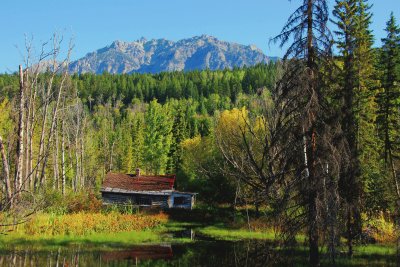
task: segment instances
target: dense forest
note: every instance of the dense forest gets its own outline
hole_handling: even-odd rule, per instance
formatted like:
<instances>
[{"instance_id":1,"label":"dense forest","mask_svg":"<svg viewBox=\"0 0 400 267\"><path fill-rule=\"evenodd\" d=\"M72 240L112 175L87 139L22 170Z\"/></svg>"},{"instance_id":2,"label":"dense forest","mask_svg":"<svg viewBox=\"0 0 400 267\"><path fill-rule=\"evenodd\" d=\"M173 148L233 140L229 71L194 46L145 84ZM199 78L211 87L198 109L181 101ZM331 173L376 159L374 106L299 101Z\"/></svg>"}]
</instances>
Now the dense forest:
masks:
<instances>
[{"instance_id":1,"label":"dense forest","mask_svg":"<svg viewBox=\"0 0 400 267\"><path fill-rule=\"evenodd\" d=\"M58 190L63 193L74 192L91 188L98 191L105 174L110 171L130 173L139 167L149 174L178 173L179 188L187 190L198 190L190 187L197 183L202 183L202 179L196 182L196 173L185 150L190 148L190 140L196 140L212 138L216 119L220 111L244 107L256 102L258 95L253 93L266 94L273 85L278 64L273 63L249 68L219 71L198 71L186 73L179 72L155 74L111 75L106 73L102 75L84 74L65 77L55 73L24 74L37 80L25 82L35 83L30 90L33 95L24 95L29 100L34 99L25 110L29 114L25 114L24 162L22 187L35 191L41 189ZM16 147L19 138L15 134L19 115L15 111L20 88L19 74L0 76L2 99L1 135L7 148L6 155L13 155L12 147ZM210 196L223 202L229 200L210 191ZM15 172L16 164L13 160L9 166L10 174ZM218 180L213 187L212 191L216 190L220 185ZM221 187L222 194L233 195ZM214 143L210 141L210 149L216 149Z\"/></svg>"},{"instance_id":2,"label":"dense forest","mask_svg":"<svg viewBox=\"0 0 400 267\"><path fill-rule=\"evenodd\" d=\"M148 174L177 173L177 189L198 192L200 201L207 204L252 205L257 209L266 206L282 230L284 240L290 242L299 231L306 231L312 265L318 265L321 244L327 246L329 255L334 259L337 245L344 236L351 256L353 243L361 238L363 223L383 212L389 221L399 219L400 191L400 29L393 14L389 15L382 47L373 48L374 37L370 27L373 18L367 0L337 0L331 16L324 0L307 1L290 17L281 34L271 41L284 45L291 42L284 58L278 62L231 70L112 75L68 74L68 59L60 61L60 44L55 37L49 53L42 53L34 63L28 46L26 63L19 73L0 75L0 92L1 210L17 209L23 202L26 210L35 210L34 204L45 198L48 206L52 197L91 191L97 193L107 171L131 173L138 167ZM330 18L334 22L333 37L327 27ZM41 67L46 60L46 71Z\"/></svg>"}]
</instances>

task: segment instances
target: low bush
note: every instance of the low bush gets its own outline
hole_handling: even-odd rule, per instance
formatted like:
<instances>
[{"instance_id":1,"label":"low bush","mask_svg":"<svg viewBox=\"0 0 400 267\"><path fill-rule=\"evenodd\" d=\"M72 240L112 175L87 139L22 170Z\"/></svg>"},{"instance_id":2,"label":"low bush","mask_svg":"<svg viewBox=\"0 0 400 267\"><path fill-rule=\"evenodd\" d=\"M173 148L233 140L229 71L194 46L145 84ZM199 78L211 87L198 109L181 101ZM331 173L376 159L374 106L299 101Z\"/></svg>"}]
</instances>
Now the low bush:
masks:
<instances>
[{"instance_id":1,"label":"low bush","mask_svg":"<svg viewBox=\"0 0 400 267\"><path fill-rule=\"evenodd\" d=\"M375 242L382 243L391 243L395 242L397 238L395 224L391 221L389 216L386 216L382 213L366 220L366 222L363 228L363 232L367 237Z\"/></svg>"}]
</instances>

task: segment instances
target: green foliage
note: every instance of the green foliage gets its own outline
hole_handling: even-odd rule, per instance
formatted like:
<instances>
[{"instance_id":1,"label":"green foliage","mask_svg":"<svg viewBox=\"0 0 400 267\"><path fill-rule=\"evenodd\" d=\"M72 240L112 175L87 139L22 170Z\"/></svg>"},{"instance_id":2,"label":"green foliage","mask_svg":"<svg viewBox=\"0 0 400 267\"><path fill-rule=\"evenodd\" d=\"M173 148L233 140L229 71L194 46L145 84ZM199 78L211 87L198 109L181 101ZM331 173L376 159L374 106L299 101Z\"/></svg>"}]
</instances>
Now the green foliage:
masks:
<instances>
[{"instance_id":1,"label":"green foliage","mask_svg":"<svg viewBox=\"0 0 400 267\"><path fill-rule=\"evenodd\" d=\"M396 242L397 237L395 224L393 222L390 218L390 214L385 214L382 212L378 214L374 214L371 218L366 218L363 227L365 233L376 242L381 244L384 243L388 243L392 244Z\"/></svg>"},{"instance_id":2,"label":"green foliage","mask_svg":"<svg viewBox=\"0 0 400 267\"><path fill-rule=\"evenodd\" d=\"M0 136L2 136L3 140L7 140L8 137L11 133L13 129L13 123L11 115L12 108L11 104L7 98L2 99L1 97L0 100Z\"/></svg>"},{"instance_id":3,"label":"green foliage","mask_svg":"<svg viewBox=\"0 0 400 267\"><path fill-rule=\"evenodd\" d=\"M257 240L255 239L268 240L275 240L276 235L272 229L261 231L251 231L243 229L232 229L221 226L211 226L200 229L200 233L204 235L209 236L218 240L225 240L236 241L241 240L250 239Z\"/></svg>"},{"instance_id":4,"label":"green foliage","mask_svg":"<svg viewBox=\"0 0 400 267\"><path fill-rule=\"evenodd\" d=\"M144 141L144 159L146 163L146 172L157 174L165 173L168 160L168 154L170 149L172 138L172 130L173 122L170 115L170 108L167 104L164 107L155 100L151 101L145 114L145 123L146 125Z\"/></svg>"},{"instance_id":5,"label":"green foliage","mask_svg":"<svg viewBox=\"0 0 400 267\"><path fill-rule=\"evenodd\" d=\"M183 174L182 179L178 183L180 189L197 192L199 193L199 200L204 200L207 204L218 203L233 203L235 195L235 182L233 178L226 175L220 166L224 166L224 160L219 150L215 144L215 141L212 135L203 137L199 136L185 140L182 144L183 152L182 170Z\"/></svg>"},{"instance_id":6,"label":"green foliage","mask_svg":"<svg viewBox=\"0 0 400 267\"><path fill-rule=\"evenodd\" d=\"M386 27L387 37L382 39L383 45L380 56L380 62L379 67L382 74L381 82L383 87L378 97L379 108L378 117L379 134L384 146L382 152L386 165L391 165L392 158L397 158L400 156L399 152L400 146L400 134L398 130L400 127L400 75L400 29L396 22L394 15L392 13Z\"/></svg>"},{"instance_id":7,"label":"green foliage","mask_svg":"<svg viewBox=\"0 0 400 267\"><path fill-rule=\"evenodd\" d=\"M137 167L144 166L144 158L143 160L144 154L144 117L142 113L137 113L134 117L132 123L132 136L133 140L132 145L132 167Z\"/></svg>"}]
</instances>

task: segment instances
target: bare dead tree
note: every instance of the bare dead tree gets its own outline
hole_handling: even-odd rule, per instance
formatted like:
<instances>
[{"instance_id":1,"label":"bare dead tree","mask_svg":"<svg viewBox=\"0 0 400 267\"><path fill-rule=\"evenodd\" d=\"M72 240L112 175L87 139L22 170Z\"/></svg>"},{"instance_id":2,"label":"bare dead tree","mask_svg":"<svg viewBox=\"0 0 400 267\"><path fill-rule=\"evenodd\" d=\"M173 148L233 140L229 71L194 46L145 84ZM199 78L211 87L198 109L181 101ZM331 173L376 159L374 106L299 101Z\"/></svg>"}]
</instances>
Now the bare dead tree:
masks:
<instances>
[{"instance_id":1,"label":"bare dead tree","mask_svg":"<svg viewBox=\"0 0 400 267\"><path fill-rule=\"evenodd\" d=\"M21 64L19 67L20 84L19 97L19 109L18 132L18 137L16 159L15 175L14 182L14 191L17 197L18 197L21 188L23 177L23 163L24 141L24 128L25 124L24 120L24 116L25 108L24 110L25 102L25 91L23 74L23 70Z\"/></svg>"},{"instance_id":2,"label":"bare dead tree","mask_svg":"<svg viewBox=\"0 0 400 267\"><path fill-rule=\"evenodd\" d=\"M283 59L291 63L281 81L283 94L295 99L295 113L300 114L293 130L297 132L299 146L295 147L298 152L294 158L303 158L302 163L297 160L297 177L292 187L296 189L288 199L292 199L297 207L293 208L289 217L300 220L293 220L296 229L307 226L309 248L310 266L318 266L320 261L319 251L320 233L324 230L322 222L324 215L324 198L323 189L328 179L337 175L335 146L335 142L330 132L337 127L336 122L332 120L333 116L326 98L326 91L329 87L324 84L325 74L330 72L330 65L332 65L331 42L332 38L327 26L329 14L327 0L303 0L300 6L289 18L279 35L271 40L280 43L281 47L293 39ZM302 207L305 213L297 208ZM325 170L329 168L329 173Z\"/></svg>"},{"instance_id":3,"label":"bare dead tree","mask_svg":"<svg viewBox=\"0 0 400 267\"><path fill-rule=\"evenodd\" d=\"M55 140L53 151L53 177L54 175L53 184L53 188L54 190L58 190L59 186L59 143L59 119L56 120L54 135L54 142Z\"/></svg>"},{"instance_id":4,"label":"bare dead tree","mask_svg":"<svg viewBox=\"0 0 400 267\"><path fill-rule=\"evenodd\" d=\"M38 58L36 63L34 63L33 54L33 49L32 40L27 40L26 38L25 45L26 49L25 70L25 83L27 92L26 105L25 104L26 112L26 126L25 130L26 134L25 159L25 172L24 177L26 181L25 188L33 188L33 181L32 177L33 169L33 135L36 124L36 100L39 84L39 77L42 72L42 69L45 61L52 53L52 51L46 52L47 41L41 45L41 51ZM29 92L29 98L27 97Z\"/></svg>"},{"instance_id":5,"label":"bare dead tree","mask_svg":"<svg viewBox=\"0 0 400 267\"><path fill-rule=\"evenodd\" d=\"M44 158L42 166L41 174L40 179L40 184L43 185L43 180L45 176L45 170L47 163L47 162L50 146L52 143L52 139L54 135L53 133L54 131L58 113L58 111L61 99L62 93L63 93L65 89L65 85L68 77L68 65L70 54L72 50L71 44L70 46L67 58L60 64L58 65L57 72L61 71L63 72L61 80L59 85L58 88L57 96L55 100L55 106L53 110L50 127L48 135L46 150L46 153L44 154Z\"/></svg>"},{"instance_id":6,"label":"bare dead tree","mask_svg":"<svg viewBox=\"0 0 400 267\"><path fill-rule=\"evenodd\" d=\"M79 143L80 139L81 125L81 109L78 101L79 101L77 97L76 99L75 112L74 116L76 114L74 122L74 136L75 142L74 140L75 148L75 181L74 183L76 188L78 188L81 180L81 173L80 169L81 165L80 166L81 161L79 157L80 155L79 151L80 147Z\"/></svg>"},{"instance_id":7,"label":"bare dead tree","mask_svg":"<svg viewBox=\"0 0 400 267\"><path fill-rule=\"evenodd\" d=\"M6 201L4 202L8 203L8 205L12 206L12 190L10 178L10 174L8 160L7 156L5 152L3 141L1 135L0 137L0 151L2 159L3 169L4 177L4 181L6 193Z\"/></svg>"},{"instance_id":8,"label":"bare dead tree","mask_svg":"<svg viewBox=\"0 0 400 267\"><path fill-rule=\"evenodd\" d=\"M34 190L37 190L41 178L39 178L40 170L41 163L44 157L45 143L46 128L47 124L48 110L50 104L52 88L54 79L57 74L57 63L58 49L57 47L53 49L52 62L52 71L48 82L41 85L42 92L41 93L43 109L42 112L42 119L41 132L39 146L39 150L37 160L37 167L35 171L34 182Z\"/></svg>"},{"instance_id":9,"label":"bare dead tree","mask_svg":"<svg viewBox=\"0 0 400 267\"><path fill-rule=\"evenodd\" d=\"M65 123L64 119L62 119L61 126L61 171L61 180L62 178L61 185L61 190L63 195L65 195L66 177L66 171L65 152L65 132L64 134L65 128Z\"/></svg>"},{"instance_id":10,"label":"bare dead tree","mask_svg":"<svg viewBox=\"0 0 400 267\"><path fill-rule=\"evenodd\" d=\"M288 158L284 154L292 145L292 140L289 136L284 134L290 129L289 124L292 122L285 116L292 116L288 113L282 112L286 105L282 103L276 104L278 95L273 93L271 98L263 99L259 99L259 105L262 109L262 113L258 114L252 111L239 112L235 121L239 122L234 128L230 129L222 125L218 126L218 120L215 132L216 142L224 158L230 167L223 170L231 177L235 177L237 181L247 186L254 202L259 203L268 203L279 193L278 184L284 181L286 176L290 171Z\"/></svg>"},{"instance_id":11,"label":"bare dead tree","mask_svg":"<svg viewBox=\"0 0 400 267\"><path fill-rule=\"evenodd\" d=\"M81 158L80 165L81 165L80 169L81 173L80 172L81 180L81 189L83 189L84 188L86 184L85 165L85 131L86 127L87 119L85 115L86 114L83 109L83 106L82 109L82 115L81 124L82 124L80 133L80 160Z\"/></svg>"}]
</instances>

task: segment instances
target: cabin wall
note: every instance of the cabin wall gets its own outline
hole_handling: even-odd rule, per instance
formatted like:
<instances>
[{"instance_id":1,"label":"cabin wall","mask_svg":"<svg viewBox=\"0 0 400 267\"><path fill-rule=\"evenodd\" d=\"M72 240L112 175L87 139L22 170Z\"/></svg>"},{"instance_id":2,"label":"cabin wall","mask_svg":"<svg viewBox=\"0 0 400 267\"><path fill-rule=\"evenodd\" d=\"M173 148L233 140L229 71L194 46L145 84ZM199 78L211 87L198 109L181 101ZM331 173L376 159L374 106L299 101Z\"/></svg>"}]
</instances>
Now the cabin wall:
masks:
<instances>
[{"instance_id":1,"label":"cabin wall","mask_svg":"<svg viewBox=\"0 0 400 267\"><path fill-rule=\"evenodd\" d=\"M108 204L129 204L141 206L150 206L168 208L168 196L164 195L158 195L132 194L128 194L109 192L102 192L103 203Z\"/></svg>"},{"instance_id":2,"label":"cabin wall","mask_svg":"<svg viewBox=\"0 0 400 267\"><path fill-rule=\"evenodd\" d=\"M175 208L192 209L194 205L194 196L190 194L174 194L170 196L169 201L169 207L171 208Z\"/></svg>"}]
</instances>

